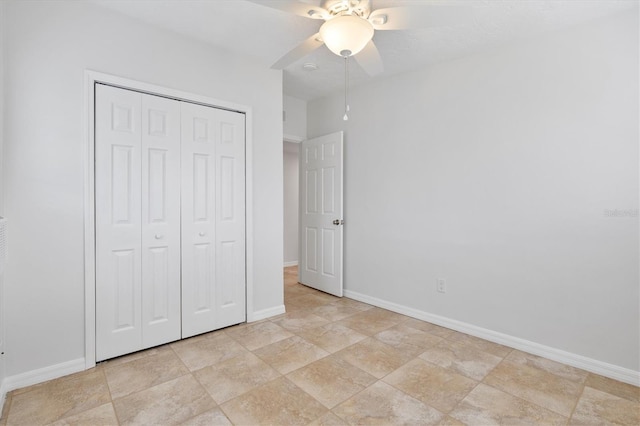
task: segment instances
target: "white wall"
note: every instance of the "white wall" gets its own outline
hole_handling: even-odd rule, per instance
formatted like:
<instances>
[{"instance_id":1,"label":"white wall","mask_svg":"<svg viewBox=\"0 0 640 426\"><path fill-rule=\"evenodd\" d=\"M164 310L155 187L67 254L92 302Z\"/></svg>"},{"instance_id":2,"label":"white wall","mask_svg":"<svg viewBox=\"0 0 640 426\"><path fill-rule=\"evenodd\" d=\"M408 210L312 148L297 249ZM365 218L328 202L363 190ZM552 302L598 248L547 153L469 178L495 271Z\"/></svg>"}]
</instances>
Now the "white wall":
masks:
<instances>
[{"instance_id":1,"label":"white wall","mask_svg":"<svg viewBox=\"0 0 640 426\"><path fill-rule=\"evenodd\" d=\"M430 314L434 314L597 361L598 365L611 364L622 371L640 371L638 176L638 10L585 25L353 89L349 122L342 122L341 94L308 103L308 137L345 129L345 284L347 291ZM435 279L447 279L447 294L436 293ZM628 210L628 217L606 217L605 210Z\"/></svg>"},{"instance_id":2,"label":"white wall","mask_svg":"<svg viewBox=\"0 0 640 426\"><path fill-rule=\"evenodd\" d=\"M283 98L284 119L283 130L285 140L296 141L298 142L305 139L307 134L307 102L290 96L285 95Z\"/></svg>"},{"instance_id":3,"label":"white wall","mask_svg":"<svg viewBox=\"0 0 640 426\"><path fill-rule=\"evenodd\" d=\"M0 216L3 216L4 212L4 178L3 171L4 173L3 160L3 134L4 102L4 47L5 17L4 19L5 2L0 1Z\"/></svg>"},{"instance_id":4,"label":"white wall","mask_svg":"<svg viewBox=\"0 0 640 426\"><path fill-rule=\"evenodd\" d=\"M298 248L299 204L299 144L295 143L285 142L284 155L284 266L292 266L298 263Z\"/></svg>"},{"instance_id":5,"label":"white wall","mask_svg":"<svg viewBox=\"0 0 640 426\"><path fill-rule=\"evenodd\" d=\"M253 107L253 201L254 233L247 236L254 243L254 310L266 312L282 307L282 246L283 185L282 178L282 72L263 69L251 61L119 15L86 2L70 1L6 2L5 97L5 211L10 221L11 257L6 278L7 322L12 325L7 331L7 376L16 375L82 358L84 353L83 187L86 137L83 133L83 72L89 69Z\"/></svg>"}]
</instances>

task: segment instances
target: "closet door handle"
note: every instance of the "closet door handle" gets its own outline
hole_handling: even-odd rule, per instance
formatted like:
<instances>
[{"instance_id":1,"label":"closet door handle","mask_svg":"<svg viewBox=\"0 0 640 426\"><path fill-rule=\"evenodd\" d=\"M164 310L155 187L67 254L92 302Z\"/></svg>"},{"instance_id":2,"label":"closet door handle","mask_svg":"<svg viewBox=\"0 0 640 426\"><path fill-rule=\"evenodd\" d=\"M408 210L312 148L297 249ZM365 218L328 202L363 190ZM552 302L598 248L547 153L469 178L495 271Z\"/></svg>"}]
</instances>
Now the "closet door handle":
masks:
<instances>
[{"instance_id":1,"label":"closet door handle","mask_svg":"<svg viewBox=\"0 0 640 426\"><path fill-rule=\"evenodd\" d=\"M163 235L159 234L156 234L155 237L156 240L159 240L163 238Z\"/></svg>"},{"instance_id":2,"label":"closet door handle","mask_svg":"<svg viewBox=\"0 0 640 426\"><path fill-rule=\"evenodd\" d=\"M207 234L204 232L199 232L199 234L197 234L201 237L203 237Z\"/></svg>"}]
</instances>

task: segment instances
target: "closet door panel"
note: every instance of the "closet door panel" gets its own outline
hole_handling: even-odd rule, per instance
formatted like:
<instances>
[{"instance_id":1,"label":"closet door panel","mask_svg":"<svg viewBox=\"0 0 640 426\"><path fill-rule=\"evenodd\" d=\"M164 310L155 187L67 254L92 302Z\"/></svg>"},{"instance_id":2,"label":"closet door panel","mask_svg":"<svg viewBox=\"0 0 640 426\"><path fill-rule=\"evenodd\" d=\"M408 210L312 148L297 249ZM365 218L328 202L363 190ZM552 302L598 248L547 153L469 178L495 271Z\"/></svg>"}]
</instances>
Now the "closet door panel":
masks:
<instances>
[{"instance_id":1,"label":"closet door panel","mask_svg":"<svg viewBox=\"0 0 640 426\"><path fill-rule=\"evenodd\" d=\"M244 321L246 305L245 298L246 286L245 269L245 115L223 110L217 110L216 131L218 135L216 147L216 259L216 311L218 327L224 327Z\"/></svg>"},{"instance_id":2,"label":"closet door panel","mask_svg":"<svg viewBox=\"0 0 640 426\"><path fill-rule=\"evenodd\" d=\"M141 299L141 182L140 178L141 150L141 94L101 85L96 85L95 157L96 243L96 361L102 360L140 349L142 344Z\"/></svg>"},{"instance_id":3,"label":"closet door panel","mask_svg":"<svg viewBox=\"0 0 640 426\"><path fill-rule=\"evenodd\" d=\"M180 149L180 105L177 101L150 95L142 95L142 246L141 257L142 265L142 299L143 347L149 347L180 339L181 332L180 291Z\"/></svg>"},{"instance_id":4,"label":"closet door panel","mask_svg":"<svg viewBox=\"0 0 640 426\"><path fill-rule=\"evenodd\" d=\"M245 222L245 118L242 114L97 84L95 109L96 289L96 360L100 361L246 321Z\"/></svg>"},{"instance_id":5,"label":"closet door panel","mask_svg":"<svg viewBox=\"0 0 640 426\"><path fill-rule=\"evenodd\" d=\"M181 187L182 205L182 337L184 338L212 330L216 328L215 299L215 243L216 239L215 214L215 109L187 103L181 103L182 137L181 141L182 163L182 183Z\"/></svg>"},{"instance_id":6,"label":"closet door panel","mask_svg":"<svg viewBox=\"0 0 640 426\"><path fill-rule=\"evenodd\" d=\"M183 323L183 338L242 322L246 320L245 283L245 125L243 114L197 105L182 103L182 210L183 254L182 265Z\"/></svg>"}]
</instances>

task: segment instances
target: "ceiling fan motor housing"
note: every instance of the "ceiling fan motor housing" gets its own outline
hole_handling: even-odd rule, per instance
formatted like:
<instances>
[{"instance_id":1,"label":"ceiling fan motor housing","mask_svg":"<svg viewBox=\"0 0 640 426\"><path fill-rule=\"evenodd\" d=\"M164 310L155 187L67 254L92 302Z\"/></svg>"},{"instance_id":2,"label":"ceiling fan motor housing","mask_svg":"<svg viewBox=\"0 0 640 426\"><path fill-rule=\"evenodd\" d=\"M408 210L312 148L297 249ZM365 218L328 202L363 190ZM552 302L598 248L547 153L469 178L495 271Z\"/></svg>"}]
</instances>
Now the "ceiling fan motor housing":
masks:
<instances>
[{"instance_id":1,"label":"ceiling fan motor housing","mask_svg":"<svg viewBox=\"0 0 640 426\"><path fill-rule=\"evenodd\" d=\"M327 0L324 4L324 6L332 16L337 16L346 14L366 18L370 15L370 0Z\"/></svg>"}]
</instances>

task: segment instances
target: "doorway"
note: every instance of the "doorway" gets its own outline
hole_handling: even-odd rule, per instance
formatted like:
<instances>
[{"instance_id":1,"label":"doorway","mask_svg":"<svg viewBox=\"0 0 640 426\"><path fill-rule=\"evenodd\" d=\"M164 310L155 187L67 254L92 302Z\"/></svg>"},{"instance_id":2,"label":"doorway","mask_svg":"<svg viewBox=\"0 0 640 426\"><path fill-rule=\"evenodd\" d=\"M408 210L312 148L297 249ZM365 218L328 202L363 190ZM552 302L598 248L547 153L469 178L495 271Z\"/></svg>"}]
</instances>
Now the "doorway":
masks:
<instances>
[{"instance_id":1,"label":"doorway","mask_svg":"<svg viewBox=\"0 0 640 426\"><path fill-rule=\"evenodd\" d=\"M284 141L283 158L283 173L284 189L283 193L284 207L284 245L284 267L298 266L299 248L299 144L295 142Z\"/></svg>"}]
</instances>

